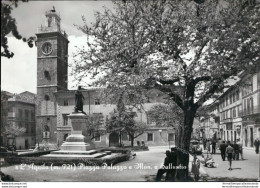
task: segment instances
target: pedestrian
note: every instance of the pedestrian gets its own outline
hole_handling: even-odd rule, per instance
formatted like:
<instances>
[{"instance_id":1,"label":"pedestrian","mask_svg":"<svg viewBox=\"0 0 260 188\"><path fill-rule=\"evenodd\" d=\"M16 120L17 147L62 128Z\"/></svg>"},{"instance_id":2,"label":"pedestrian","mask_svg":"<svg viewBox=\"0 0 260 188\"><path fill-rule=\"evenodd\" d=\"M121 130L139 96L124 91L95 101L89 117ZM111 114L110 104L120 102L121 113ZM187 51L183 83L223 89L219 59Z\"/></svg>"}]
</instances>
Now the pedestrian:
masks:
<instances>
[{"instance_id":1,"label":"pedestrian","mask_svg":"<svg viewBox=\"0 0 260 188\"><path fill-rule=\"evenodd\" d=\"M259 148L260 142L258 138L257 138L254 143L256 155L257 154L259 153Z\"/></svg>"},{"instance_id":2,"label":"pedestrian","mask_svg":"<svg viewBox=\"0 0 260 188\"><path fill-rule=\"evenodd\" d=\"M210 141L208 139L206 142L206 149L209 153L210 151Z\"/></svg>"},{"instance_id":3,"label":"pedestrian","mask_svg":"<svg viewBox=\"0 0 260 188\"><path fill-rule=\"evenodd\" d=\"M232 170L232 159L234 154L234 150L232 146L231 148L231 145L229 141L228 146L226 149L227 158L229 162L230 167L229 168L228 170Z\"/></svg>"},{"instance_id":4,"label":"pedestrian","mask_svg":"<svg viewBox=\"0 0 260 188\"><path fill-rule=\"evenodd\" d=\"M215 154L216 152L216 141L214 139L212 142L212 154Z\"/></svg>"},{"instance_id":5,"label":"pedestrian","mask_svg":"<svg viewBox=\"0 0 260 188\"><path fill-rule=\"evenodd\" d=\"M206 139L204 137L203 142L203 149L206 150Z\"/></svg>"},{"instance_id":6,"label":"pedestrian","mask_svg":"<svg viewBox=\"0 0 260 188\"><path fill-rule=\"evenodd\" d=\"M199 174L200 162L195 153L192 163L192 167L191 171L194 175L194 180L197 182L199 179Z\"/></svg>"},{"instance_id":7,"label":"pedestrian","mask_svg":"<svg viewBox=\"0 0 260 188\"><path fill-rule=\"evenodd\" d=\"M235 142L233 145L234 151L234 155L233 159L235 160L239 160L239 145Z\"/></svg>"},{"instance_id":8,"label":"pedestrian","mask_svg":"<svg viewBox=\"0 0 260 188\"><path fill-rule=\"evenodd\" d=\"M172 164L172 168L169 169L169 176L168 174L167 179L168 181L170 177L173 182L175 179L176 171L175 167L177 166L177 149L176 147L172 147L171 150L171 156L170 163Z\"/></svg>"},{"instance_id":9,"label":"pedestrian","mask_svg":"<svg viewBox=\"0 0 260 188\"><path fill-rule=\"evenodd\" d=\"M166 173L166 179L167 179L169 175L169 171L171 158L171 153L168 149L165 154L166 154L166 158L165 156L163 167L159 169L156 176L156 180L154 181L160 181L162 177L163 174Z\"/></svg>"},{"instance_id":10,"label":"pedestrian","mask_svg":"<svg viewBox=\"0 0 260 188\"><path fill-rule=\"evenodd\" d=\"M223 142L221 143L219 148L221 153L222 160L225 161L226 155L226 146L225 141L221 141Z\"/></svg>"},{"instance_id":11,"label":"pedestrian","mask_svg":"<svg viewBox=\"0 0 260 188\"><path fill-rule=\"evenodd\" d=\"M238 142L239 150L239 154L241 155L241 159L244 160L243 155L243 150L242 143L240 142Z\"/></svg>"}]
</instances>

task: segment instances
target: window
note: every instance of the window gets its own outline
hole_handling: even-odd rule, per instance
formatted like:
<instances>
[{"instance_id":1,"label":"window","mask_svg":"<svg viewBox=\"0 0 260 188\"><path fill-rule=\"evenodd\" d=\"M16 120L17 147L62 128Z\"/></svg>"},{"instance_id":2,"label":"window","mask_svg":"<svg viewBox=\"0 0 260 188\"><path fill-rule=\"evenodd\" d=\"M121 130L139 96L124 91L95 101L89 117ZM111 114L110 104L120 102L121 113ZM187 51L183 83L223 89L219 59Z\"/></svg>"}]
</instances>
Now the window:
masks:
<instances>
[{"instance_id":1,"label":"window","mask_svg":"<svg viewBox=\"0 0 260 188\"><path fill-rule=\"evenodd\" d=\"M19 109L18 112L18 117L21 121L23 117L21 116L23 116L22 109Z\"/></svg>"},{"instance_id":2,"label":"window","mask_svg":"<svg viewBox=\"0 0 260 188\"><path fill-rule=\"evenodd\" d=\"M245 114L246 112L246 100L244 98L244 103L243 110Z\"/></svg>"},{"instance_id":3,"label":"window","mask_svg":"<svg viewBox=\"0 0 260 188\"><path fill-rule=\"evenodd\" d=\"M13 112L13 108L11 107L9 107L8 110L8 112Z\"/></svg>"},{"instance_id":4,"label":"window","mask_svg":"<svg viewBox=\"0 0 260 188\"><path fill-rule=\"evenodd\" d=\"M233 102L237 101L236 100L236 95L237 94L233 93Z\"/></svg>"},{"instance_id":5,"label":"window","mask_svg":"<svg viewBox=\"0 0 260 188\"><path fill-rule=\"evenodd\" d=\"M29 131L29 125L27 123L25 126L26 130L25 133L28 133Z\"/></svg>"},{"instance_id":6,"label":"window","mask_svg":"<svg viewBox=\"0 0 260 188\"><path fill-rule=\"evenodd\" d=\"M153 141L153 133L147 133L147 141Z\"/></svg>"},{"instance_id":7,"label":"window","mask_svg":"<svg viewBox=\"0 0 260 188\"><path fill-rule=\"evenodd\" d=\"M239 91L237 91L236 94L236 100L239 100Z\"/></svg>"},{"instance_id":8,"label":"window","mask_svg":"<svg viewBox=\"0 0 260 188\"><path fill-rule=\"evenodd\" d=\"M66 126L68 125L68 116L67 115L69 114L64 114L62 115L63 119L63 125Z\"/></svg>"},{"instance_id":9,"label":"window","mask_svg":"<svg viewBox=\"0 0 260 188\"><path fill-rule=\"evenodd\" d=\"M44 70L46 71L44 71L44 76L47 80L51 80L51 77L49 71Z\"/></svg>"},{"instance_id":10,"label":"window","mask_svg":"<svg viewBox=\"0 0 260 188\"><path fill-rule=\"evenodd\" d=\"M68 106L69 102L68 104L68 100L64 100L63 103L64 106Z\"/></svg>"},{"instance_id":11,"label":"window","mask_svg":"<svg viewBox=\"0 0 260 188\"><path fill-rule=\"evenodd\" d=\"M100 105L100 99L95 99L94 103L96 104L94 105Z\"/></svg>"},{"instance_id":12,"label":"window","mask_svg":"<svg viewBox=\"0 0 260 188\"><path fill-rule=\"evenodd\" d=\"M230 104L232 104L232 93L229 98L230 98L229 101L230 99Z\"/></svg>"},{"instance_id":13,"label":"window","mask_svg":"<svg viewBox=\"0 0 260 188\"><path fill-rule=\"evenodd\" d=\"M174 134L172 133L168 133L168 141L174 141Z\"/></svg>"},{"instance_id":14,"label":"window","mask_svg":"<svg viewBox=\"0 0 260 188\"><path fill-rule=\"evenodd\" d=\"M101 142L101 137L99 133L95 133L94 137L96 138L94 138L95 142Z\"/></svg>"},{"instance_id":15,"label":"window","mask_svg":"<svg viewBox=\"0 0 260 188\"><path fill-rule=\"evenodd\" d=\"M35 132L35 128L33 123L31 126L31 133L34 133Z\"/></svg>"},{"instance_id":16,"label":"window","mask_svg":"<svg viewBox=\"0 0 260 188\"><path fill-rule=\"evenodd\" d=\"M31 121L34 121L35 117L34 116L34 111L31 111Z\"/></svg>"},{"instance_id":17,"label":"window","mask_svg":"<svg viewBox=\"0 0 260 188\"><path fill-rule=\"evenodd\" d=\"M244 96L247 95L253 91L253 83L252 85L253 81L253 77L249 77L251 78L246 79L244 84L243 91L242 95Z\"/></svg>"},{"instance_id":18,"label":"window","mask_svg":"<svg viewBox=\"0 0 260 188\"><path fill-rule=\"evenodd\" d=\"M233 108L233 117L236 117L236 108L237 107Z\"/></svg>"},{"instance_id":19,"label":"window","mask_svg":"<svg viewBox=\"0 0 260 188\"><path fill-rule=\"evenodd\" d=\"M250 98L250 103L251 107L250 111L251 110L252 113L254 110L253 98Z\"/></svg>"},{"instance_id":20,"label":"window","mask_svg":"<svg viewBox=\"0 0 260 188\"><path fill-rule=\"evenodd\" d=\"M228 97L226 97L226 106L228 106Z\"/></svg>"},{"instance_id":21,"label":"window","mask_svg":"<svg viewBox=\"0 0 260 188\"><path fill-rule=\"evenodd\" d=\"M25 110L25 120L28 121L29 119L29 111L27 110Z\"/></svg>"},{"instance_id":22,"label":"window","mask_svg":"<svg viewBox=\"0 0 260 188\"><path fill-rule=\"evenodd\" d=\"M47 95L46 94L44 98L46 101L50 100L50 97Z\"/></svg>"}]
</instances>

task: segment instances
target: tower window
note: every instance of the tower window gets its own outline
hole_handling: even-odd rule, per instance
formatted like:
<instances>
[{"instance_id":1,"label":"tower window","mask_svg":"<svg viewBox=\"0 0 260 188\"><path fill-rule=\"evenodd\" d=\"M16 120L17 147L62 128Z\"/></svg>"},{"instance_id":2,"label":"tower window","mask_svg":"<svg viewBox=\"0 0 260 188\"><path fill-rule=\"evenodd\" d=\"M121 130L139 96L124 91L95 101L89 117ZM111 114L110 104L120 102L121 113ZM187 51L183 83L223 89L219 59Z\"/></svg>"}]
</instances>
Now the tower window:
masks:
<instances>
[{"instance_id":1,"label":"tower window","mask_svg":"<svg viewBox=\"0 0 260 188\"><path fill-rule=\"evenodd\" d=\"M44 75L47 80L51 80L51 77L49 71L46 71L45 69L44 74Z\"/></svg>"},{"instance_id":2,"label":"tower window","mask_svg":"<svg viewBox=\"0 0 260 188\"><path fill-rule=\"evenodd\" d=\"M46 101L50 100L50 97L47 95L46 94L44 98Z\"/></svg>"}]
</instances>

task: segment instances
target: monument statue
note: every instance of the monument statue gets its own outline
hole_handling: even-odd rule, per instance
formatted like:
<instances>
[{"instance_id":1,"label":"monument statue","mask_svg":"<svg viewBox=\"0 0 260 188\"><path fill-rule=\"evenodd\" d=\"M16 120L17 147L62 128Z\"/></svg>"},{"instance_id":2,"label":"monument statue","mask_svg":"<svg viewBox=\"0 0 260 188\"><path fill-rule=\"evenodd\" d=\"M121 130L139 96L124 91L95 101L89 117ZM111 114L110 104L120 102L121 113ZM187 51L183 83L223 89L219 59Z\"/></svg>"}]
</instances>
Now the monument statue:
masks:
<instances>
[{"instance_id":1,"label":"monument statue","mask_svg":"<svg viewBox=\"0 0 260 188\"><path fill-rule=\"evenodd\" d=\"M83 100L85 99L81 91L79 90L81 90L81 86L78 86L78 89L75 93L75 112L79 112L79 111L85 114L86 114L83 110Z\"/></svg>"}]
</instances>

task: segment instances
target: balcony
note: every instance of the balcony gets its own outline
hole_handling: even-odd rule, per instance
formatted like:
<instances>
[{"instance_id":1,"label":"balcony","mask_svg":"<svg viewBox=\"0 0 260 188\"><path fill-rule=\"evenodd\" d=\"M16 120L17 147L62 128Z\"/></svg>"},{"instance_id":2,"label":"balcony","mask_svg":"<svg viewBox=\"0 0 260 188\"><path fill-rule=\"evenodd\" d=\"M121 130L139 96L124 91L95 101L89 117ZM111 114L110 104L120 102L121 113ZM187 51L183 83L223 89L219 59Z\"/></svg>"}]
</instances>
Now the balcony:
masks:
<instances>
[{"instance_id":1,"label":"balcony","mask_svg":"<svg viewBox=\"0 0 260 188\"><path fill-rule=\"evenodd\" d=\"M232 123L233 122L233 118L226 118L228 119L224 119L223 122L226 123Z\"/></svg>"},{"instance_id":2,"label":"balcony","mask_svg":"<svg viewBox=\"0 0 260 188\"><path fill-rule=\"evenodd\" d=\"M242 111L241 115L244 116L258 114L260 113L260 106L252 108L251 109Z\"/></svg>"}]
</instances>

